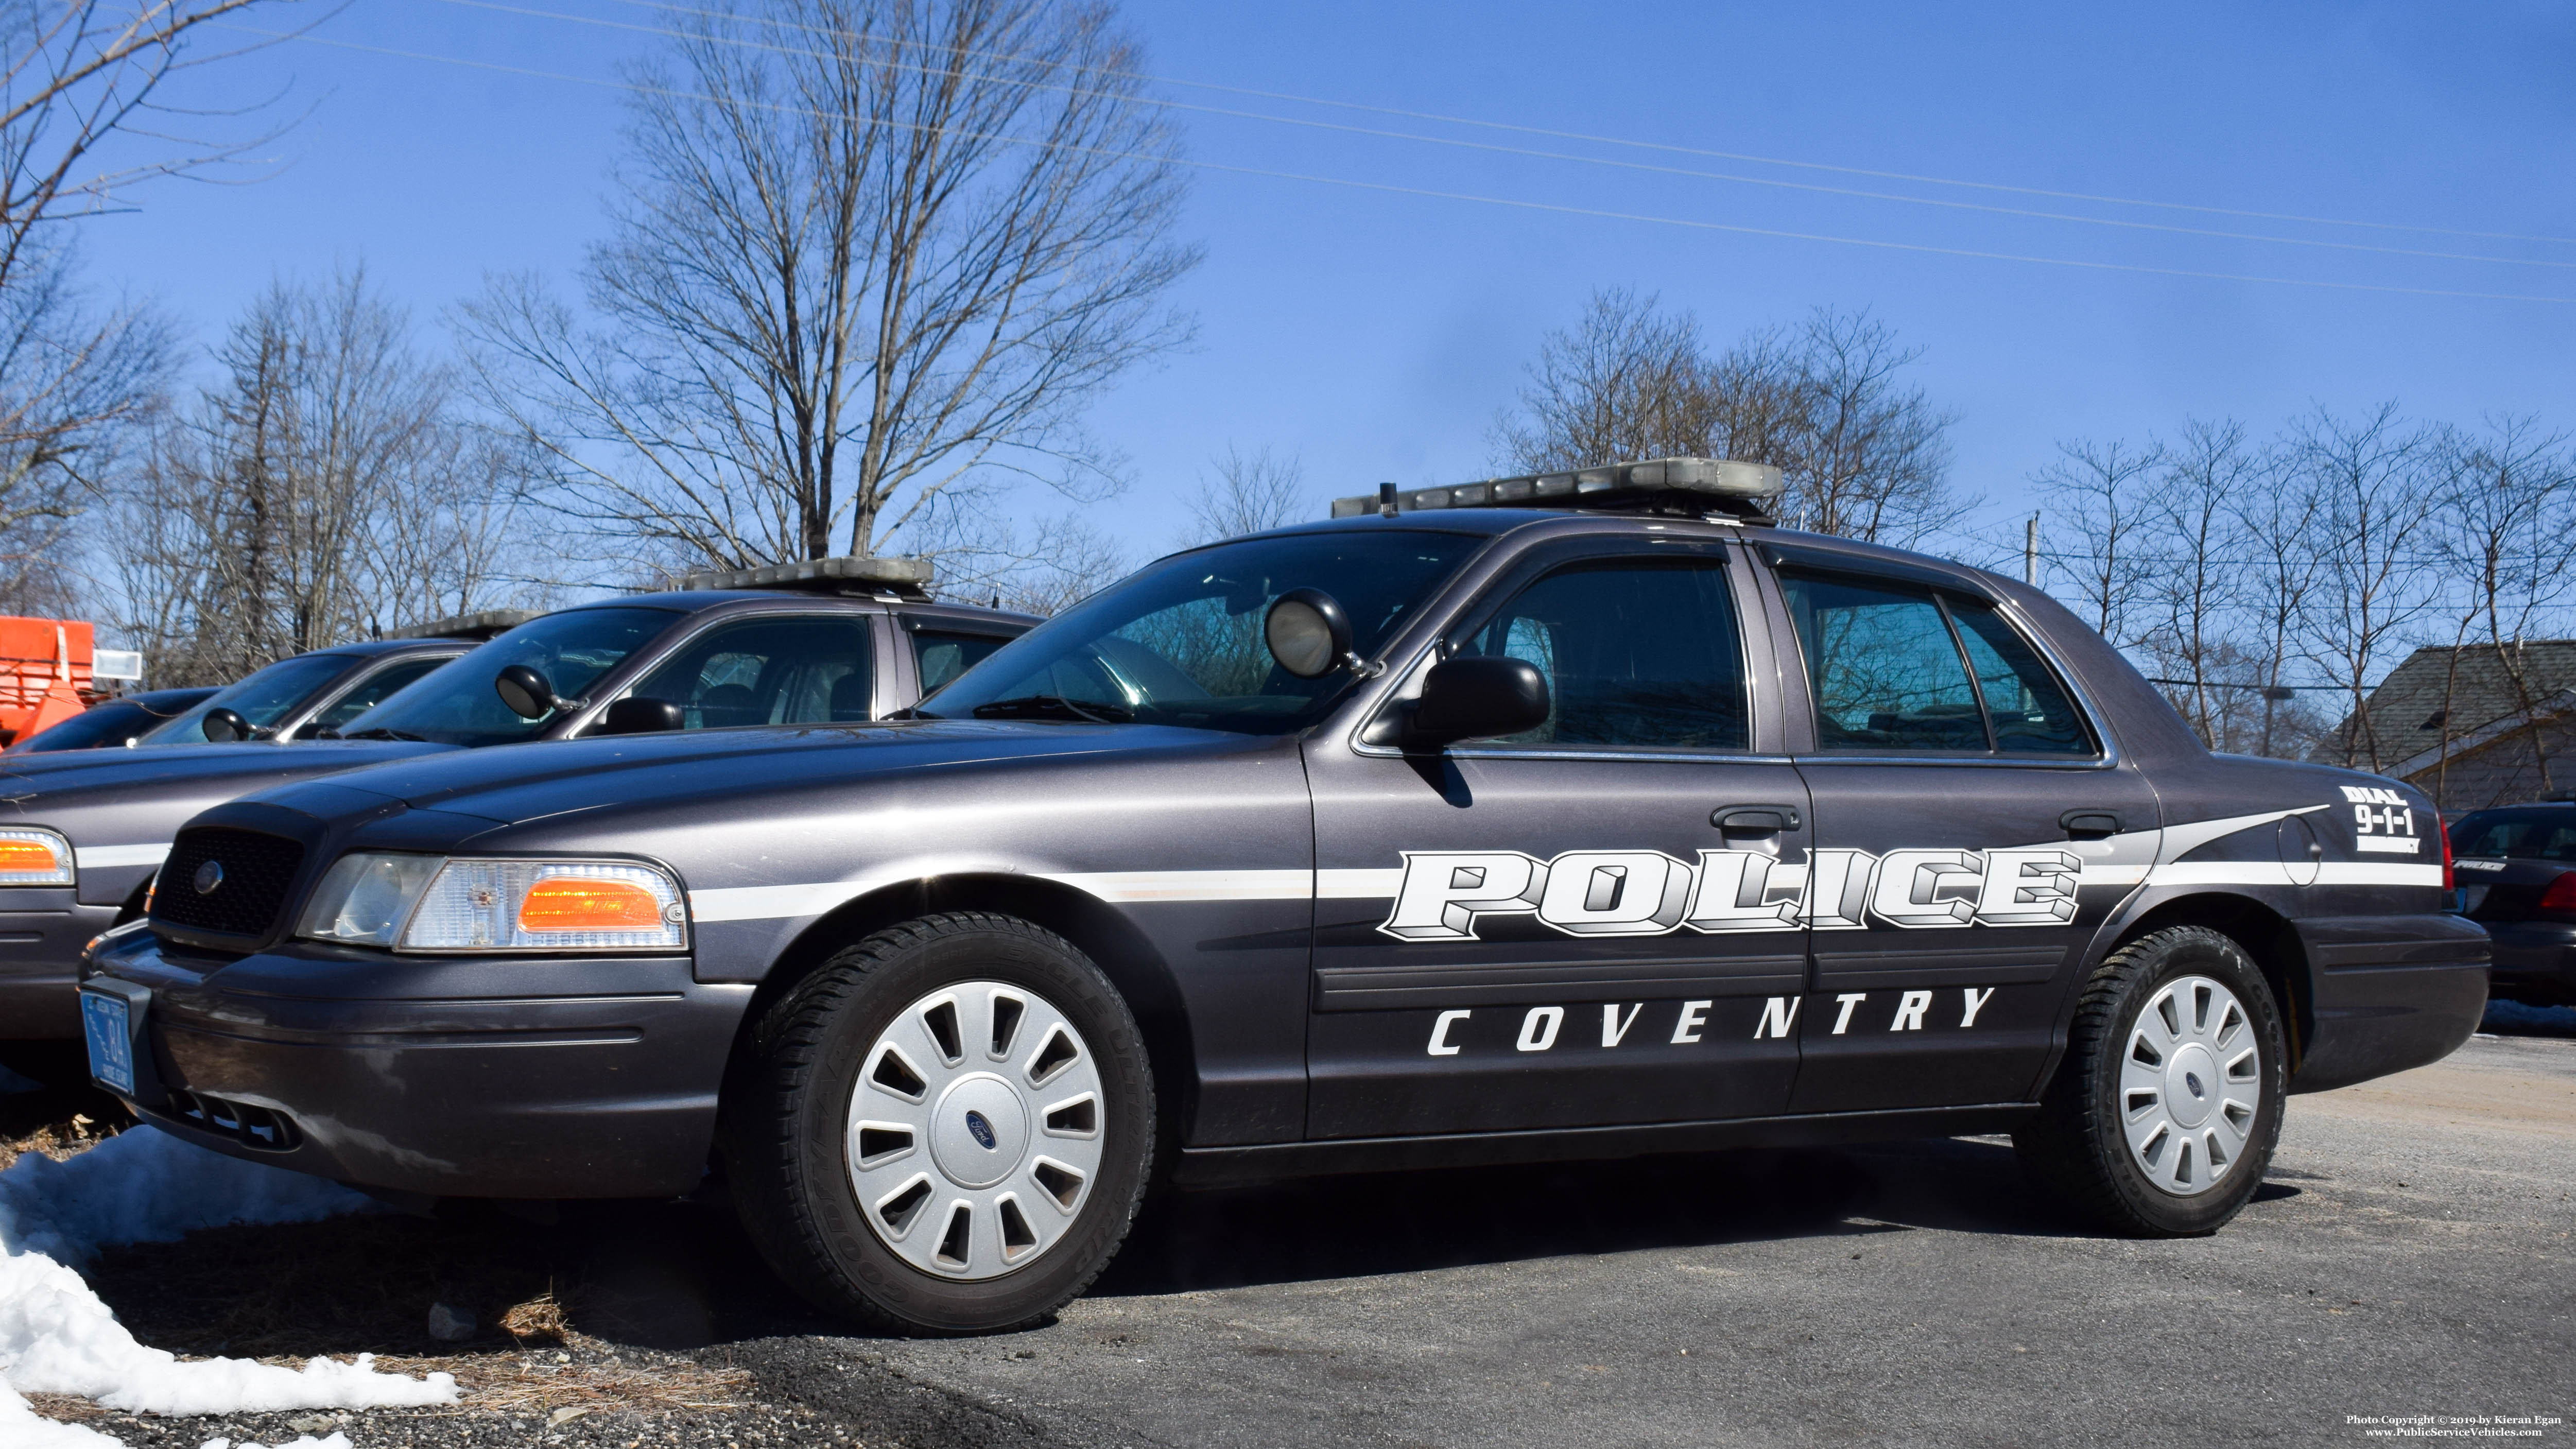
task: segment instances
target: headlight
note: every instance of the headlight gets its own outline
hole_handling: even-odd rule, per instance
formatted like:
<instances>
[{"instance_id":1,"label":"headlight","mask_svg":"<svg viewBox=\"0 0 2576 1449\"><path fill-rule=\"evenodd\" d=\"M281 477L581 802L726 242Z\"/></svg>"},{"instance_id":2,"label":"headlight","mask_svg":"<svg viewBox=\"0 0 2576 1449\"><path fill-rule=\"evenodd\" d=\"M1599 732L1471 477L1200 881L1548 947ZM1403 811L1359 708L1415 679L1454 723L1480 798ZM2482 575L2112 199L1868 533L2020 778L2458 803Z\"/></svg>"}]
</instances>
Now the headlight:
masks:
<instances>
[{"instance_id":1,"label":"headlight","mask_svg":"<svg viewBox=\"0 0 2576 1449\"><path fill-rule=\"evenodd\" d=\"M0 885L70 885L74 883L74 853L67 839L54 831L30 828L0 828Z\"/></svg>"},{"instance_id":2,"label":"headlight","mask_svg":"<svg viewBox=\"0 0 2576 1449\"><path fill-rule=\"evenodd\" d=\"M389 854L351 854L334 864L304 912L298 934L314 939L426 952L526 949L584 951L682 948L686 943L686 912L678 885L664 870L622 862L465 859Z\"/></svg>"}]
</instances>

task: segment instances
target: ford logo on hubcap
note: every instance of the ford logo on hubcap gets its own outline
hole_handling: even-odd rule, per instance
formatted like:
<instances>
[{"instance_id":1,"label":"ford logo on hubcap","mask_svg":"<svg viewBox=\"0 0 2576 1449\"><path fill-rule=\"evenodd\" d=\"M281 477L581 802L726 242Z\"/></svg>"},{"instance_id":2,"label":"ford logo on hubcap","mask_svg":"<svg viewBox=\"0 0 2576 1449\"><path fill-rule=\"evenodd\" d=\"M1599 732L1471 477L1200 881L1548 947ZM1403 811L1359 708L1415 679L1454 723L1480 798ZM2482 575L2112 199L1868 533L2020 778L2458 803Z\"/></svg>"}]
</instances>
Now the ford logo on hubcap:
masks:
<instances>
[{"instance_id":1,"label":"ford logo on hubcap","mask_svg":"<svg viewBox=\"0 0 2576 1449\"><path fill-rule=\"evenodd\" d=\"M2202 1083L2196 1073L2186 1072L2185 1077L2185 1082L2188 1089L2195 1098L2205 1097L2205 1091Z\"/></svg>"},{"instance_id":2,"label":"ford logo on hubcap","mask_svg":"<svg viewBox=\"0 0 2576 1449\"><path fill-rule=\"evenodd\" d=\"M208 859L197 868L192 878L193 888L200 894L210 894L220 886L224 878L224 870L219 861Z\"/></svg>"},{"instance_id":3,"label":"ford logo on hubcap","mask_svg":"<svg viewBox=\"0 0 2576 1449\"><path fill-rule=\"evenodd\" d=\"M965 1125L977 1143L988 1151L997 1148L997 1139L989 1123L981 1113L971 1110L965 1114Z\"/></svg>"}]
</instances>

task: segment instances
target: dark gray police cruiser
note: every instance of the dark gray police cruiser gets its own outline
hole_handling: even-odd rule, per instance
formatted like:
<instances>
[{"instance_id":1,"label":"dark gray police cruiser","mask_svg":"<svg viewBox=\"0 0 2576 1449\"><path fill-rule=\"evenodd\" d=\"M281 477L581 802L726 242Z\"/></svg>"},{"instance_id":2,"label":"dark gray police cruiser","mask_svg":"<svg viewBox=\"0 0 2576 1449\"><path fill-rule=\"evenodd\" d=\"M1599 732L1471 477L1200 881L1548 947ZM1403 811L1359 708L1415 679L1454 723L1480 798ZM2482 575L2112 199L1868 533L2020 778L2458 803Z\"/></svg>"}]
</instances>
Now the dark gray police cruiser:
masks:
<instances>
[{"instance_id":1,"label":"dark gray police cruiser","mask_svg":"<svg viewBox=\"0 0 2576 1449\"><path fill-rule=\"evenodd\" d=\"M681 590L618 597L541 616L502 610L449 623L489 638L345 646L272 664L167 726L201 741L181 747L0 757L0 868L0 907L0 1058L81 1036L74 981L85 942L140 914L178 828L208 806L281 784L420 755L509 744L769 721L864 720L900 710L1036 622L1029 616L928 601L929 564L913 559L834 560L692 575ZM318 669L347 676L326 702L267 708ZM522 671L514 708L494 689L498 676ZM238 742L254 728L267 731L267 743ZM202 743L202 729L217 729L225 743ZM352 695L374 700L361 712L344 702ZM241 707L221 724L226 699Z\"/></svg>"},{"instance_id":2,"label":"dark gray police cruiser","mask_svg":"<svg viewBox=\"0 0 2576 1449\"><path fill-rule=\"evenodd\" d=\"M2427 799L2362 773L2211 754L2123 659L2042 593L1988 573L1888 549L1752 526L1778 475L1739 463L1664 460L1337 503L1334 519L1174 554L1028 633L895 722L722 730L427 758L275 789L203 813L178 836L151 918L100 945L86 984L96 1074L156 1123L214 1147L386 1192L537 1199L686 1193L717 1164L751 1233L786 1280L824 1306L875 1323L946 1333L1027 1325L1083 1289L1117 1250L1148 1180L1243 1181L1288 1174L2009 1130L2036 1173L2115 1231L2200 1234L2227 1222L2259 1185L2290 1091L2329 1088L2441 1058L2471 1033L2485 1001L2485 934L2445 908L2445 848Z\"/></svg>"}]
</instances>

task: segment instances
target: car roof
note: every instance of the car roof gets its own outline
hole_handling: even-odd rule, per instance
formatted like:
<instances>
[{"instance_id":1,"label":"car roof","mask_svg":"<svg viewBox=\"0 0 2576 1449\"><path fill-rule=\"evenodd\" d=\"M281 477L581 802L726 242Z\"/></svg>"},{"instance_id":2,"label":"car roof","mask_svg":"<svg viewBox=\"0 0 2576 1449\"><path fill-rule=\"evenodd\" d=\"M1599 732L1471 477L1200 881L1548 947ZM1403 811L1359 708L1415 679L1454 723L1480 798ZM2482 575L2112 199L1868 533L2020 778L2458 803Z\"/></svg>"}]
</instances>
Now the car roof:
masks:
<instances>
[{"instance_id":1,"label":"car roof","mask_svg":"<svg viewBox=\"0 0 2576 1449\"><path fill-rule=\"evenodd\" d=\"M380 639L354 641L311 651L307 655L360 658L412 652L440 652L460 646L464 649L472 649L479 641L453 637L437 636L424 638Z\"/></svg>"},{"instance_id":2,"label":"car roof","mask_svg":"<svg viewBox=\"0 0 2576 1449\"><path fill-rule=\"evenodd\" d=\"M558 612L597 608L643 606L690 614L723 604L754 603L795 607L827 606L872 613L900 609L910 612L992 620L1030 626L1042 621L1038 617L969 603L907 599L887 594L854 595L810 590L778 589L708 589L632 594L586 602Z\"/></svg>"}]
</instances>

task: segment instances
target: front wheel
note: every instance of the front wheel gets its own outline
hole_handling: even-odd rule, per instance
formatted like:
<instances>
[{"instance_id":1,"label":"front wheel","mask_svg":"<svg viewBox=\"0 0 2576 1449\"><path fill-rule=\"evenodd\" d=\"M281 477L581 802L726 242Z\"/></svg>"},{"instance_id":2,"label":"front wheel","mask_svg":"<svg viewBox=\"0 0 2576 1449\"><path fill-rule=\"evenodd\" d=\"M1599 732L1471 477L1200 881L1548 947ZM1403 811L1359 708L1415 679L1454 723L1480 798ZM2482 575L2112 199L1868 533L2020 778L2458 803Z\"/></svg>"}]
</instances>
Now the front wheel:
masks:
<instances>
[{"instance_id":1,"label":"front wheel","mask_svg":"<svg viewBox=\"0 0 2576 1449\"><path fill-rule=\"evenodd\" d=\"M2151 933L2115 951L2094 974L2079 1003L2066 1055L2035 1120L2014 1137L2019 1155L2040 1179L2078 1210L2112 1231L2148 1236L2208 1234L2232 1219L2258 1188L2278 1138L2286 1092L2286 1056L2278 1011L2259 969L2233 939L2204 927L2182 926Z\"/></svg>"},{"instance_id":2,"label":"front wheel","mask_svg":"<svg viewBox=\"0 0 2576 1449\"><path fill-rule=\"evenodd\" d=\"M1150 1072L1140 1034L1122 999L1098 968L1064 938L1013 917L958 912L894 926L836 955L765 1012L751 1034L749 1060L728 1091L723 1151L746 1227L774 1269L818 1306L895 1329L949 1334L1003 1330L1035 1323L1089 1286L1123 1241L1148 1175L1155 1136Z\"/></svg>"}]
</instances>

